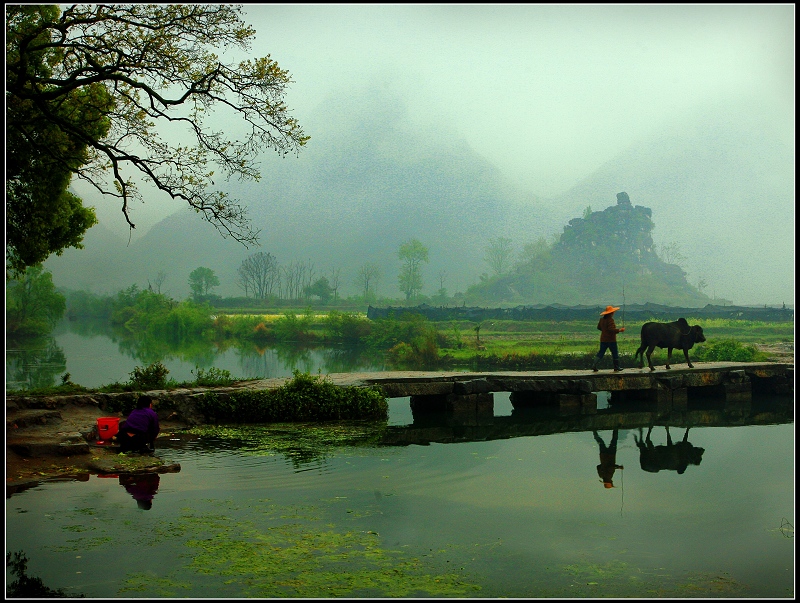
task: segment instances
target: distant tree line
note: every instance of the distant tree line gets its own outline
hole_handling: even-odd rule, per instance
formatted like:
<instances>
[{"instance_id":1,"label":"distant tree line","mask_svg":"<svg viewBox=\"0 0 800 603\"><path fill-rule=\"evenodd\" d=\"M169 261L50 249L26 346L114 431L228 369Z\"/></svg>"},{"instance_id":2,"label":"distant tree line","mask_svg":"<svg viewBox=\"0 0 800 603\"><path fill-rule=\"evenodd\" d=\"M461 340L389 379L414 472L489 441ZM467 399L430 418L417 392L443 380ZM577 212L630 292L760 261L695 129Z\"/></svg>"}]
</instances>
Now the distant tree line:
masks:
<instances>
[{"instance_id":1,"label":"distant tree line","mask_svg":"<svg viewBox=\"0 0 800 603\"><path fill-rule=\"evenodd\" d=\"M280 265L276 257L270 253L261 251L248 256L237 269L236 284L243 292L245 297L260 300L276 301L285 300L303 302L317 301L323 305L340 298L341 268L332 268L322 275L311 261L294 261L286 265ZM418 240L413 238L400 245L398 257L401 262L398 278L398 286L408 300L418 300L424 285L421 265L428 262L428 248ZM378 286L383 276L380 266L374 262L367 262L358 268L353 284L358 287L360 301L371 302L377 299ZM215 287L219 285L219 280L211 269L200 266L190 274L189 283L192 298L198 301L217 301L210 292ZM443 290L444 273L440 273L440 294Z\"/></svg>"}]
</instances>

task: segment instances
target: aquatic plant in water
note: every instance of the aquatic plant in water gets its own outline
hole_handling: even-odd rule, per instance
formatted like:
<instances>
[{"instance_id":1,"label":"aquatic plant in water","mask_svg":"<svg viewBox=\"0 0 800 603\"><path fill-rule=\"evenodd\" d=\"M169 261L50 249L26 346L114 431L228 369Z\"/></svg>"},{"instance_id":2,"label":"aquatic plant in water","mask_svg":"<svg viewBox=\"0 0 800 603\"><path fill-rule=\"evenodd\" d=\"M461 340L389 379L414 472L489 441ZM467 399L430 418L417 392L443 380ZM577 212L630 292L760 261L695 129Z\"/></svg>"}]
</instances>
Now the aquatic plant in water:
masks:
<instances>
[{"instance_id":1,"label":"aquatic plant in water","mask_svg":"<svg viewBox=\"0 0 800 603\"><path fill-rule=\"evenodd\" d=\"M217 450L221 448L232 448L243 454L262 456L284 455L296 468L309 463L326 458L343 448L374 447L382 441L386 428L386 423L381 421L366 421L362 422L299 423L273 423L262 425L202 425L191 428L188 433L199 437L203 446Z\"/></svg>"},{"instance_id":2,"label":"aquatic plant in water","mask_svg":"<svg viewBox=\"0 0 800 603\"><path fill-rule=\"evenodd\" d=\"M417 596L440 597L462 597L477 593L481 587L456 571L439 572L432 560L403 551L384 548L380 535L374 531L333 525L324 509L311 506L296 508L271 504L269 500L253 501L247 505L249 511L258 510L254 520L235 518L238 508L234 502L217 500L213 503L223 509L222 513L199 513L187 508L175 524L164 528L171 538L187 538L184 545L191 550L189 564L180 570L181 575L147 576L135 573L128 576L118 594L123 596L134 592L141 595L175 596L177 590L187 590L186 569L198 578L192 581L194 589L211 577L218 591L214 596L277 597L410 597Z\"/></svg>"}]
</instances>

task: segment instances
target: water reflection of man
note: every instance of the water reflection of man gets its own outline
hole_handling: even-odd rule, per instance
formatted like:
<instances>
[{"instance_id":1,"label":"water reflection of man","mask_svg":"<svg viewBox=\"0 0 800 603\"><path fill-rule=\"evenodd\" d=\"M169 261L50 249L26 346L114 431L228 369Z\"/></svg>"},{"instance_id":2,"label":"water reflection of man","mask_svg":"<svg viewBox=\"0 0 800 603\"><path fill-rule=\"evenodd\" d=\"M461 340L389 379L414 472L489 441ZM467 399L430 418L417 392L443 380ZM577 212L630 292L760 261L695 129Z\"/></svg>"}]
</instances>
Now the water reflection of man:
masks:
<instances>
[{"instance_id":1,"label":"water reflection of man","mask_svg":"<svg viewBox=\"0 0 800 603\"><path fill-rule=\"evenodd\" d=\"M159 475L155 473L145 473L143 474L123 474L119 476L119 482L136 501L139 508L145 510L151 510L153 499L158 490L160 479Z\"/></svg>"},{"instance_id":2,"label":"water reflection of man","mask_svg":"<svg viewBox=\"0 0 800 603\"><path fill-rule=\"evenodd\" d=\"M597 466L597 471L605 488L613 488L613 477L616 469L624 470L624 466L616 464L616 458L618 434L618 430L614 428L610 442L607 447L597 431L593 431L592 433L600 448L599 458L601 463Z\"/></svg>"}]
</instances>

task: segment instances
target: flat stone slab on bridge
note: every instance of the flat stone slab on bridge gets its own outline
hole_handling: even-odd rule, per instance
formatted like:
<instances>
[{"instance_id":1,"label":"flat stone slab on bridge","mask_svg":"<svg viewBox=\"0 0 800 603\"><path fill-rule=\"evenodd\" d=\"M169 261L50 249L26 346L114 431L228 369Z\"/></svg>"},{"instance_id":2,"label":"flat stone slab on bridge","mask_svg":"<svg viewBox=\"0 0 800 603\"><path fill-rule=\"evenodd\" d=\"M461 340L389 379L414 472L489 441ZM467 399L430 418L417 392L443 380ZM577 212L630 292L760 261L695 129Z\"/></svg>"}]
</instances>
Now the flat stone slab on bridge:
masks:
<instances>
[{"instance_id":1,"label":"flat stone slab on bridge","mask_svg":"<svg viewBox=\"0 0 800 603\"><path fill-rule=\"evenodd\" d=\"M594 372L589 370L517 371L491 371L479 372L457 371L391 371L360 373L332 373L324 376L337 385L358 387L379 386L387 397L422 396L458 394L463 395L498 392L568 392L583 394L601 391L634 391L666 388L671 390L689 387L703 387L742 383L754 380L776 380L789 389L784 393L793 393L793 365L773 363L697 362L693 368L675 366L667 371L662 367L652 371L647 368L627 368L620 372L605 370ZM249 389L268 389L278 387L292 378L285 378L249 381L240 385Z\"/></svg>"}]
</instances>

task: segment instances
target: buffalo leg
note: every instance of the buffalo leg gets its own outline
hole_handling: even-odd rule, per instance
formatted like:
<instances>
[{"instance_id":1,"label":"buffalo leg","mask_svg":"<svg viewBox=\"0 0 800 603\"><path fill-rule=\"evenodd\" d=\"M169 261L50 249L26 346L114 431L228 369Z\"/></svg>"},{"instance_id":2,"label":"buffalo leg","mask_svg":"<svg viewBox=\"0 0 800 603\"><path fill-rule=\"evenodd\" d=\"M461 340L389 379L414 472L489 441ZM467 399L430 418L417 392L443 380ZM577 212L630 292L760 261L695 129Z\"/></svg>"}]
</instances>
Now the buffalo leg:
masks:
<instances>
[{"instance_id":1,"label":"buffalo leg","mask_svg":"<svg viewBox=\"0 0 800 603\"><path fill-rule=\"evenodd\" d=\"M670 348L672 347L668 348L668 354L667 361L665 367L666 369L670 369L671 360L672 348Z\"/></svg>"},{"instance_id":2,"label":"buffalo leg","mask_svg":"<svg viewBox=\"0 0 800 603\"><path fill-rule=\"evenodd\" d=\"M651 356L656 346L654 345L648 347L648 349L646 353L647 357L648 365L651 371L654 371L655 369L653 366L651 359Z\"/></svg>"},{"instance_id":3,"label":"buffalo leg","mask_svg":"<svg viewBox=\"0 0 800 603\"><path fill-rule=\"evenodd\" d=\"M689 359L689 357L688 350L684 348L683 350L685 357L687 363L689 368L693 368L693 366Z\"/></svg>"}]
</instances>

